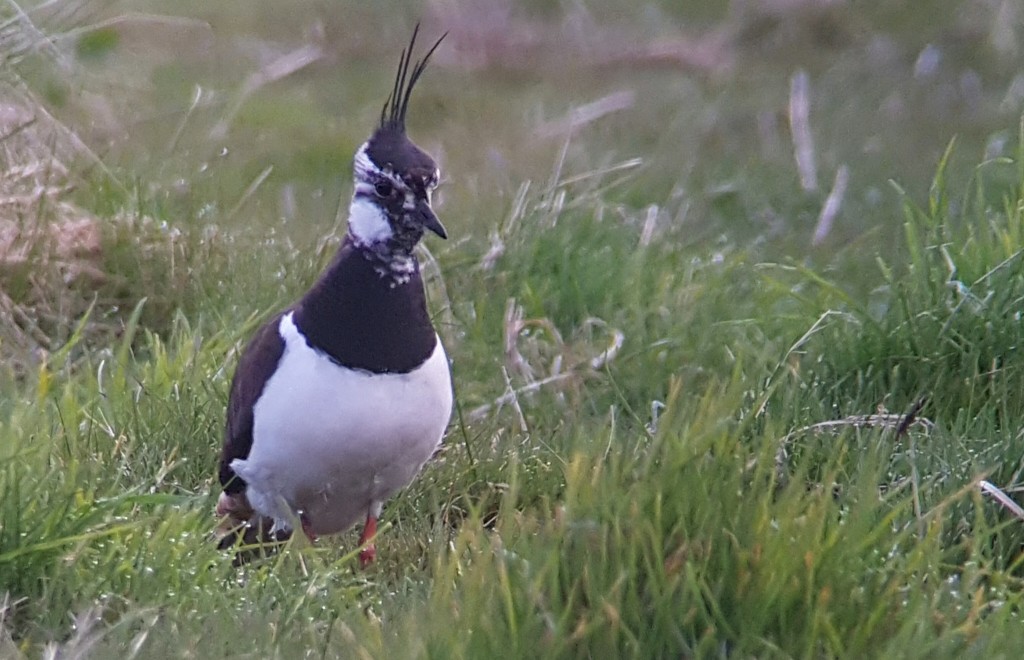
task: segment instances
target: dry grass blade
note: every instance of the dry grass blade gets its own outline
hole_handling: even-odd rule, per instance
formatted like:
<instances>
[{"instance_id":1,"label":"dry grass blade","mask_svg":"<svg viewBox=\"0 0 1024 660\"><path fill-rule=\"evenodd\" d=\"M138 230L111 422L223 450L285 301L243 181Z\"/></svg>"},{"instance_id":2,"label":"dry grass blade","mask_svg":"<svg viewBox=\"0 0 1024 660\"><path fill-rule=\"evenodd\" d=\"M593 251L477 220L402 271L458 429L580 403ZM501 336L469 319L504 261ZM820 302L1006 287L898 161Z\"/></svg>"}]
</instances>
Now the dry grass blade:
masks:
<instances>
[{"instance_id":1,"label":"dry grass blade","mask_svg":"<svg viewBox=\"0 0 1024 660\"><path fill-rule=\"evenodd\" d=\"M29 314L23 306L16 303L4 292L0 290L0 311L4 317L11 320L0 327L0 338L11 344L20 355L30 355L38 357L53 348L51 340L38 326L37 322Z\"/></svg>"},{"instance_id":2,"label":"dry grass blade","mask_svg":"<svg viewBox=\"0 0 1024 660\"><path fill-rule=\"evenodd\" d=\"M237 114L249 97L264 86L293 74L321 59L325 55L323 50L319 44L308 44L280 56L249 76L243 84L233 104L223 117L214 127L211 132L211 137L216 140L221 140L226 136Z\"/></svg>"},{"instance_id":3,"label":"dry grass blade","mask_svg":"<svg viewBox=\"0 0 1024 660\"><path fill-rule=\"evenodd\" d=\"M592 370L597 371L605 367L615 359L621 349L625 339L625 333L616 328L612 328L602 319L594 317L590 317L584 321L583 326L584 330L588 331L593 328L597 327L605 329L611 335L606 348L602 350L594 357L590 359L589 365Z\"/></svg>"},{"instance_id":4,"label":"dry grass blade","mask_svg":"<svg viewBox=\"0 0 1024 660\"><path fill-rule=\"evenodd\" d=\"M70 290L77 284L97 285L107 281L102 266L102 240L100 222L95 216L67 199L78 183L71 175L65 161L78 160L82 155L91 160L91 152L80 150L71 133L49 115L17 79L0 81L0 133L5 137L0 142L0 269L0 348L4 361L18 372L24 372L61 342L66 333L68 321L88 308L93 294L75 295Z\"/></svg>"},{"instance_id":5,"label":"dry grass blade","mask_svg":"<svg viewBox=\"0 0 1024 660\"><path fill-rule=\"evenodd\" d=\"M204 20L187 17L137 12L128 12L90 24L72 28L60 34L59 39L64 40L75 39L84 34L104 29L122 27L127 25L136 26L140 25L176 29L184 28L189 29L200 29L205 32L212 33L213 27Z\"/></svg>"},{"instance_id":6,"label":"dry grass blade","mask_svg":"<svg viewBox=\"0 0 1024 660\"><path fill-rule=\"evenodd\" d=\"M528 207L527 200L531 184L531 180L525 180L519 187L515 196L508 216L503 220L498 229L489 233L490 245L488 252L480 259L479 268L484 271L490 271L505 252L506 248L506 240L514 231L520 221L526 213Z\"/></svg>"},{"instance_id":7,"label":"dry grass blade","mask_svg":"<svg viewBox=\"0 0 1024 660\"><path fill-rule=\"evenodd\" d=\"M506 246L500 234L496 231L489 232L489 239L490 245L488 250L480 260L478 267L484 271L488 271L492 270L497 262L505 252Z\"/></svg>"},{"instance_id":8,"label":"dry grass blade","mask_svg":"<svg viewBox=\"0 0 1024 660\"><path fill-rule=\"evenodd\" d=\"M905 415L890 413L877 413L873 414L850 416L842 419L825 421L802 427L789 433L782 438L780 442L787 442L796 436L809 432L832 431L848 428L880 428L890 430L899 430L905 419ZM919 418L914 420L910 426L916 426L930 432L936 427L929 419Z\"/></svg>"},{"instance_id":9,"label":"dry grass blade","mask_svg":"<svg viewBox=\"0 0 1024 660\"><path fill-rule=\"evenodd\" d=\"M19 79L0 81L0 97L12 106L29 109L38 125L39 134L47 137L48 141L41 144L46 150L41 152L48 154L61 161L71 161L80 156L105 175L108 181L127 194L128 189L76 132L54 117L32 91Z\"/></svg>"},{"instance_id":10,"label":"dry grass blade","mask_svg":"<svg viewBox=\"0 0 1024 660\"><path fill-rule=\"evenodd\" d=\"M563 135L580 127L593 122L606 115L631 108L635 103L635 93L631 90L622 90L605 96L592 102L573 108L562 118L548 122L537 129L538 134L543 137L554 137Z\"/></svg>"},{"instance_id":11,"label":"dry grass blade","mask_svg":"<svg viewBox=\"0 0 1024 660\"><path fill-rule=\"evenodd\" d=\"M203 97L203 88L196 84L193 98L187 110L183 115L174 134L168 143L167 152L172 153L174 152L185 131L185 129L197 108L198 108Z\"/></svg>"},{"instance_id":12,"label":"dry grass blade","mask_svg":"<svg viewBox=\"0 0 1024 660\"><path fill-rule=\"evenodd\" d=\"M507 300L504 321L504 343L505 367L509 372L513 373L527 381L532 381L534 377L534 369L521 353L518 344L520 336L525 329L532 325L540 325L540 320L524 320L524 311L513 297ZM559 347L563 344L560 334L549 322L546 327L552 332Z\"/></svg>"},{"instance_id":13,"label":"dry grass blade","mask_svg":"<svg viewBox=\"0 0 1024 660\"><path fill-rule=\"evenodd\" d=\"M647 207L644 224L641 232L640 241L641 248L649 246L657 228L660 209L657 204L652 204Z\"/></svg>"},{"instance_id":14,"label":"dry grass blade","mask_svg":"<svg viewBox=\"0 0 1024 660\"><path fill-rule=\"evenodd\" d=\"M268 165L253 180L242 194L236 204L231 208L227 214L227 218L233 218L241 209L245 204L256 192L273 171L273 165Z\"/></svg>"},{"instance_id":15,"label":"dry grass blade","mask_svg":"<svg viewBox=\"0 0 1024 660\"><path fill-rule=\"evenodd\" d=\"M808 192L817 190L818 186L813 135L811 131L809 118L810 108L810 86L809 77L806 71L799 70L791 78L789 105L789 117L795 157L802 188Z\"/></svg>"},{"instance_id":16,"label":"dry grass blade","mask_svg":"<svg viewBox=\"0 0 1024 660\"><path fill-rule=\"evenodd\" d=\"M528 18L514 8L515 3L504 0L481 3L455 3L434 1L431 5L437 23L446 26L452 35L461 66L476 69L498 66L512 69L535 68L550 62L571 59L576 67L677 68L711 75L729 71L734 65L733 33L727 29L705 30L696 36L678 33L657 37L619 26L599 25L584 4L570 4L563 20L556 23Z\"/></svg>"},{"instance_id":17,"label":"dry grass blade","mask_svg":"<svg viewBox=\"0 0 1024 660\"><path fill-rule=\"evenodd\" d=\"M11 602L11 598L9 593L4 593L2 600L0 600L0 657L12 659L20 659L24 657L12 638L7 625L7 621L10 614L18 604L18 602Z\"/></svg>"},{"instance_id":18,"label":"dry grass blade","mask_svg":"<svg viewBox=\"0 0 1024 660\"><path fill-rule=\"evenodd\" d=\"M602 169L592 170L558 180L559 185L564 186L580 182L589 179L602 178L611 173L635 168L641 166L644 162L642 158L631 158Z\"/></svg>"},{"instance_id":19,"label":"dry grass blade","mask_svg":"<svg viewBox=\"0 0 1024 660\"><path fill-rule=\"evenodd\" d=\"M838 168L832 188L826 200L818 219L812 240L812 245L816 246L823 243L831 231L834 220L841 208L849 180L849 168L844 164Z\"/></svg>"},{"instance_id":20,"label":"dry grass blade","mask_svg":"<svg viewBox=\"0 0 1024 660\"><path fill-rule=\"evenodd\" d=\"M983 480L979 482L979 486L982 492L990 496L1019 519L1024 520L1024 509L1019 505L1005 492L987 480Z\"/></svg>"},{"instance_id":21,"label":"dry grass blade","mask_svg":"<svg viewBox=\"0 0 1024 660\"><path fill-rule=\"evenodd\" d=\"M779 440L779 446L776 452L775 459L776 468L782 472L788 456L788 448L794 439L807 433L839 432L845 429L878 428L892 431L898 436L905 434L912 427L917 427L928 433L935 429L935 424L927 418L920 418L914 412L907 414L881 413L849 416L841 419L824 421L802 427L788 433ZM753 467L753 462L746 467Z\"/></svg>"},{"instance_id":22,"label":"dry grass blade","mask_svg":"<svg viewBox=\"0 0 1024 660\"><path fill-rule=\"evenodd\" d=\"M479 406L468 413L467 418L471 421L478 421L486 417L492 410L499 409L503 406L513 402L521 395L535 392L548 385L564 381L573 377L575 374L567 373L562 373L539 380L507 392L490 403Z\"/></svg>"},{"instance_id":23,"label":"dry grass blade","mask_svg":"<svg viewBox=\"0 0 1024 660\"><path fill-rule=\"evenodd\" d=\"M0 60L8 63L19 61L29 53L40 53L57 64L63 71L70 71L72 66L70 61L61 50L57 48L49 35L37 26L30 13L13 0L8 0L6 4L14 14L0 26Z\"/></svg>"},{"instance_id":24,"label":"dry grass blade","mask_svg":"<svg viewBox=\"0 0 1024 660\"><path fill-rule=\"evenodd\" d=\"M72 628L75 632L71 638L62 644L50 643L44 650L43 657L48 659L57 660L84 659L89 657L93 648L100 642L105 634L105 628L102 624L102 609L98 606L94 605L74 616Z\"/></svg>"},{"instance_id":25,"label":"dry grass blade","mask_svg":"<svg viewBox=\"0 0 1024 660\"><path fill-rule=\"evenodd\" d=\"M574 384L604 368L614 360L623 346L625 335L621 330L612 327L602 319L594 317L587 318L573 336L572 343L566 342L553 322L546 318L525 319L523 310L512 297L507 301L505 316L505 365L502 369L506 392L488 404L479 406L468 413L467 420L477 421L492 411L509 404L514 405L522 430L526 430L526 420L519 398L556 383ZM594 343L593 333L594 329L602 329L608 336L607 342L596 354L580 349ZM527 350L533 362L524 355L519 346L522 337L528 337ZM523 386L515 387L512 381L512 374L528 382ZM534 375L542 368L550 375L539 379ZM560 396L565 393L565 389L557 391Z\"/></svg>"},{"instance_id":26,"label":"dry grass blade","mask_svg":"<svg viewBox=\"0 0 1024 660\"><path fill-rule=\"evenodd\" d=\"M503 368L502 371L506 386L506 393L501 399L507 399L507 403L511 403L516 413L519 424L520 431L524 432L528 432L529 428L521 406L519 402L518 393L513 386L507 370Z\"/></svg>"}]
</instances>

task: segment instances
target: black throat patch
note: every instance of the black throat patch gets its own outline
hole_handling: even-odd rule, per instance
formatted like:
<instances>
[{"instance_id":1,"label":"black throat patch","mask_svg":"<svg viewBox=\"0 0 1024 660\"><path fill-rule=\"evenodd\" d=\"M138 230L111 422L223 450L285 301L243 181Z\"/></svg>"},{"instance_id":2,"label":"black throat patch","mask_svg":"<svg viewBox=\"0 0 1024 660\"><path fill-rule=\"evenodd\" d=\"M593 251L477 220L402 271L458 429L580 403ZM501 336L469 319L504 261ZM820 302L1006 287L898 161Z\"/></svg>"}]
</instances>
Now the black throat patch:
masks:
<instances>
[{"instance_id":1,"label":"black throat patch","mask_svg":"<svg viewBox=\"0 0 1024 660\"><path fill-rule=\"evenodd\" d=\"M427 310L423 283L415 257L408 256L408 272L403 273L404 282L397 284L393 277L381 274L381 269L393 267L370 252L356 246L347 237L336 258L321 278L295 307L294 321L312 348L322 351L338 364L349 368L366 370L375 373L407 373L422 365L435 349L437 338Z\"/></svg>"}]
</instances>

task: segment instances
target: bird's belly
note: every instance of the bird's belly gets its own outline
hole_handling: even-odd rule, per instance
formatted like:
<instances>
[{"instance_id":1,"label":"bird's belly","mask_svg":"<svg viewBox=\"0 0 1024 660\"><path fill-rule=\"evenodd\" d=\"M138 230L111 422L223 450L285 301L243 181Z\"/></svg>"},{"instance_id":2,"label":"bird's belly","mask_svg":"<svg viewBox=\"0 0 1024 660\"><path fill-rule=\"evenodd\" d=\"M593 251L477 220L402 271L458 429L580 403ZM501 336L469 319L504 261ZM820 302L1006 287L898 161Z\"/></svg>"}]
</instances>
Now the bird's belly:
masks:
<instances>
[{"instance_id":1,"label":"bird's belly","mask_svg":"<svg viewBox=\"0 0 1024 660\"><path fill-rule=\"evenodd\" d=\"M364 516L371 507L408 484L439 445L451 413L452 393L447 359L439 340L429 360L414 371L403 374L374 374L342 368L300 340L288 342L277 371L268 381L254 409L253 446L247 459L234 461L233 468L248 484L247 494L254 509L286 525L300 511L318 535L340 532Z\"/></svg>"}]
</instances>

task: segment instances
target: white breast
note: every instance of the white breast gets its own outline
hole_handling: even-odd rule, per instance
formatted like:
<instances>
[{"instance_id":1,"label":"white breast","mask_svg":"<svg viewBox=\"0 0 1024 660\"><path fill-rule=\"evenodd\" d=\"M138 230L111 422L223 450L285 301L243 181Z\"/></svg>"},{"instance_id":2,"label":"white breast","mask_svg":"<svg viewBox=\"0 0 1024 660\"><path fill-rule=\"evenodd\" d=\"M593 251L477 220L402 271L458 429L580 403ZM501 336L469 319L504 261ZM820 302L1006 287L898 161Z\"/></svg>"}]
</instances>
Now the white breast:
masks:
<instances>
[{"instance_id":1,"label":"white breast","mask_svg":"<svg viewBox=\"0 0 1024 660\"><path fill-rule=\"evenodd\" d=\"M343 368L307 345L289 314L282 317L278 329L286 344L277 369L267 383L254 408L253 444L248 458L232 461L232 469L248 483L247 496L255 511L275 519L279 527L289 528L298 511L304 513L316 534L330 534L346 529L413 479L439 444L450 417L452 402L450 371L440 339L426 363L406 374L378 374Z\"/></svg>"}]
</instances>

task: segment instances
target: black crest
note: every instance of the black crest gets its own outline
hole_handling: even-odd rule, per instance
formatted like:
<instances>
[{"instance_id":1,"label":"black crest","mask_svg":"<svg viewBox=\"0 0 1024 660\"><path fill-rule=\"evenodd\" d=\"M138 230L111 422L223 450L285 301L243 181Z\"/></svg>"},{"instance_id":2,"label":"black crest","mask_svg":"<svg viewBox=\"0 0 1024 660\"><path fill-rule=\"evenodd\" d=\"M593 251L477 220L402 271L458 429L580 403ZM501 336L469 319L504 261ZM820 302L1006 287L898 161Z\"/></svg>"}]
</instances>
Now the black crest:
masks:
<instances>
[{"instance_id":1,"label":"black crest","mask_svg":"<svg viewBox=\"0 0 1024 660\"><path fill-rule=\"evenodd\" d=\"M431 56L447 35L446 31L427 52L425 56L409 69L412 58L412 54L419 28L418 22L415 27L408 47L402 51L393 89L385 103L381 115L380 128L393 130L405 134L405 119L412 90L425 69Z\"/></svg>"}]
</instances>

